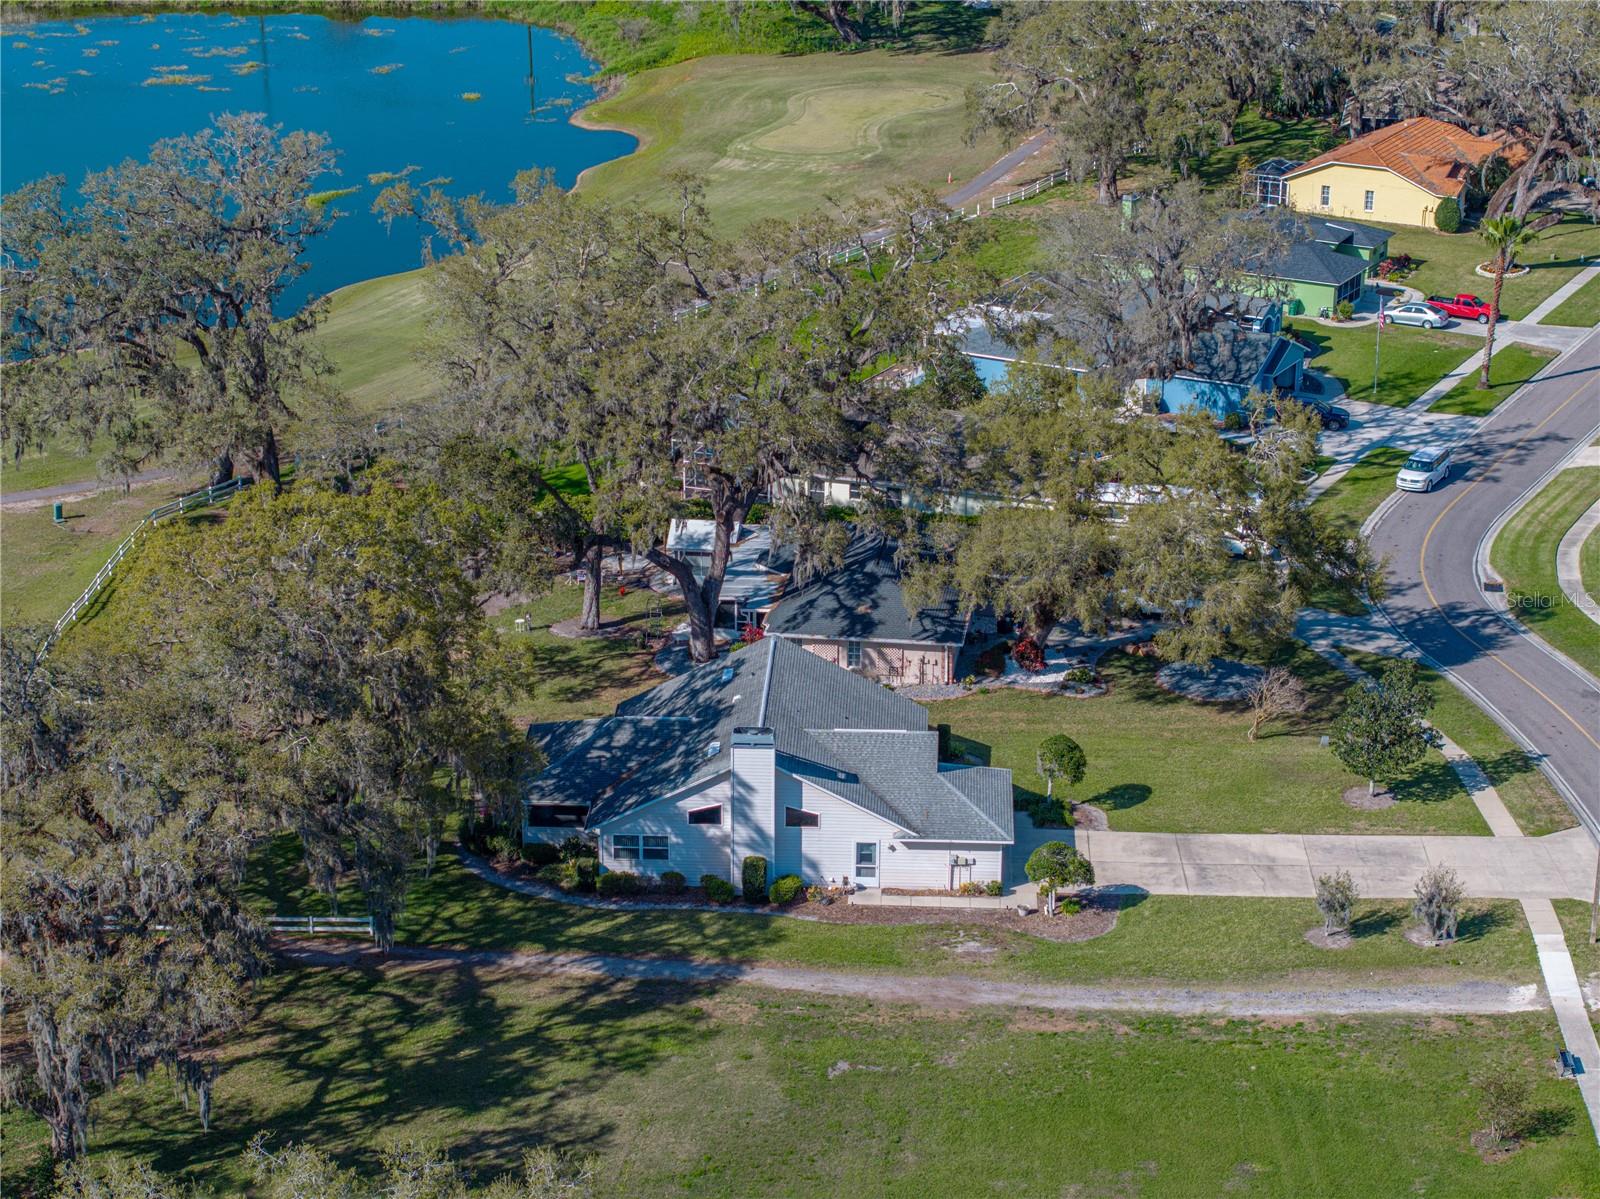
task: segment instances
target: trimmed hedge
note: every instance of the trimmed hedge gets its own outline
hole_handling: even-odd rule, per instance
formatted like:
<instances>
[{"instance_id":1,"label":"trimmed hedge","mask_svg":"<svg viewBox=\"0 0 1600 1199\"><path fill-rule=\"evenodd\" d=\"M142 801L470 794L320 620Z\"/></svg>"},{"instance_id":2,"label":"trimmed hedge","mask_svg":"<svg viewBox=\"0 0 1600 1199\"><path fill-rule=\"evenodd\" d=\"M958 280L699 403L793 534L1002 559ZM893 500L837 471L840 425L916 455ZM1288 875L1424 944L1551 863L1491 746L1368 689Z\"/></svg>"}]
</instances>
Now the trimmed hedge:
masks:
<instances>
[{"instance_id":1,"label":"trimmed hedge","mask_svg":"<svg viewBox=\"0 0 1600 1199\"><path fill-rule=\"evenodd\" d=\"M542 841L532 841L523 843L521 851L522 861L537 868L546 866L559 862L561 858L560 848L556 844Z\"/></svg>"},{"instance_id":2,"label":"trimmed hedge","mask_svg":"<svg viewBox=\"0 0 1600 1199\"><path fill-rule=\"evenodd\" d=\"M771 885L768 892L768 898L772 903L781 905L793 902L802 892L804 884L798 876L790 874L777 878Z\"/></svg>"},{"instance_id":3,"label":"trimmed hedge","mask_svg":"<svg viewBox=\"0 0 1600 1199\"><path fill-rule=\"evenodd\" d=\"M1461 225L1462 215L1459 202L1453 197L1446 196L1440 200L1435 210L1434 218L1437 229L1444 233L1450 234L1458 232Z\"/></svg>"},{"instance_id":4,"label":"trimmed hedge","mask_svg":"<svg viewBox=\"0 0 1600 1199\"><path fill-rule=\"evenodd\" d=\"M644 891L644 881L638 874L627 871L608 871L598 877L597 887L598 893L603 897L627 897L636 895Z\"/></svg>"},{"instance_id":5,"label":"trimmed hedge","mask_svg":"<svg viewBox=\"0 0 1600 1199\"><path fill-rule=\"evenodd\" d=\"M685 890L687 882L686 877L680 872L673 870L669 870L662 873L660 879L664 893L675 895L680 894Z\"/></svg>"},{"instance_id":6,"label":"trimmed hedge","mask_svg":"<svg viewBox=\"0 0 1600 1199\"><path fill-rule=\"evenodd\" d=\"M708 901L717 904L732 903L738 894L732 884L718 876L711 874L701 876L700 884Z\"/></svg>"},{"instance_id":7,"label":"trimmed hedge","mask_svg":"<svg viewBox=\"0 0 1600 1199\"><path fill-rule=\"evenodd\" d=\"M768 864L766 859L759 855L748 855L742 861L742 887L745 900L752 903L766 902L767 897L767 876Z\"/></svg>"}]
</instances>

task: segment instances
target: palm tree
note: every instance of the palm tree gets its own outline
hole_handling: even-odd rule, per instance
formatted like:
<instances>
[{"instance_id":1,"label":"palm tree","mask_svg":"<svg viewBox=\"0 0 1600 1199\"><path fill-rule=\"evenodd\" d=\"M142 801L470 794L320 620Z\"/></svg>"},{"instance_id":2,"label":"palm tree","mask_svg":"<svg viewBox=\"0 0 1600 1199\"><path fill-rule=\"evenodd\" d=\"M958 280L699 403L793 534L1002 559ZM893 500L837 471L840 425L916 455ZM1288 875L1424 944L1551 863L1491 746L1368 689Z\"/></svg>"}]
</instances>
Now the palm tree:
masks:
<instances>
[{"instance_id":1,"label":"palm tree","mask_svg":"<svg viewBox=\"0 0 1600 1199\"><path fill-rule=\"evenodd\" d=\"M1539 231L1530 227L1523 219L1509 215L1481 220L1479 234L1493 251L1494 284L1486 333L1485 349L1477 389L1490 388L1490 360L1493 352L1495 331L1499 316L1501 293L1506 272L1514 263L1518 252L1532 243L1538 236Z\"/></svg>"}]
</instances>

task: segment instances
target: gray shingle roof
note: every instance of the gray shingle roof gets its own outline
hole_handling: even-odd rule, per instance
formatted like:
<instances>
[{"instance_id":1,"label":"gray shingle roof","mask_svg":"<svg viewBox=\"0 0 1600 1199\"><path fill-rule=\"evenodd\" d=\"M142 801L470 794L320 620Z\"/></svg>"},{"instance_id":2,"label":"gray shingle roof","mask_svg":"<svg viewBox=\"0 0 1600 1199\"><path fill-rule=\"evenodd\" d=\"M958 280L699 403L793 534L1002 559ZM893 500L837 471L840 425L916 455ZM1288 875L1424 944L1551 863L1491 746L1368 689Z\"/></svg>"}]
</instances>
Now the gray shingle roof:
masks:
<instances>
[{"instance_id":1,"label":"gray shingle roof","mask_svg":"<svg viewBox=\"0 0 1600 1199\"><path fill-rule=\"evenodd\" d=\"M1249 386L1254 383L1264 365L1274 363L1290 350L1292 343L1287 339L1275 334L1249 332L1224 323L1196 336L1193 347L1193 367L1176 372L1182 377Z\"/></svg>"},{"instance_id":2,"label":"gray shingle roof","mask_svg":"<svg viewBox=\"0 0 1600 1199\"><path fill-rule=\"evenodd\" d=\"M1306 240L1294 243L1284 255L1263 272L1265 277L1339 286L1361 274L1368 264L1353 255L1342 253L1319 241Z\"/></svg>"},{"instance_id":3,"label":"gray shingle roof","mask_svg":"<svg viewBox=\"0 0 1600 1199\"><path fill-rule=\"evenodd\" d=\"M894 543L858 535L847 548L843 566L789 591L767 617L766 631L782 635L852 640L876 640L960 646L965 640L967 622L953 595L938 607L909 612L903 599Z\"/></svg>"},{"instance_id":4,"label":"gray shingle roof","mask_svg":"<svg viewBox=\"0 0 1600 1199\"><path fill-rule=\"evenodd\" d=\"M985 779L938 766L936 733L929 730L926 709L872 681L842 669L778 636L697 669L620 704L614 717L601 721L529 785L528 800L592 804L588 822L591 827L729 770L733 727L766 725L774 730L776 751L783 768L853 802L921 839L994 842L1012 840L1009 771L984 771ZM998 804L999 776L1004 776L1005 805Z\"/></svg>"}]
</instances>

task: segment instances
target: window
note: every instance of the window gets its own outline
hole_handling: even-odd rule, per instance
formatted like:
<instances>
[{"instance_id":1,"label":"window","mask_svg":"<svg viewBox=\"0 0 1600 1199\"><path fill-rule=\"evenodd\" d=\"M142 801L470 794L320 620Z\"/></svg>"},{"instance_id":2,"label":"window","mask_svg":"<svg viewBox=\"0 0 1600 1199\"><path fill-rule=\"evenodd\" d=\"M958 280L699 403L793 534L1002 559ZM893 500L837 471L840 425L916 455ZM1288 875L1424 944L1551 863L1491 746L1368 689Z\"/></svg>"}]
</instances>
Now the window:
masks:
<instances>
[{"instance_id":1,"label":"window","mask_svg":"<svg viewBox=\"0 0 1600 1199\"><path fill-rule=\"evenodd\" d=\"M668 838L663 836L615 835L612 838L612 857L620 861L657 860L662 861L668 860Z\"/></svg>"},{"instance_id":2,"label":"window","mask_svg":"<svg viewBox=\"0 0 1600 1199\"><path fill-rule=\"evenodd\" d=\"M1375 202L1375 192L1371 190L1367 190L1364 194L1364 211L1371 212L1374 210Z\"/></svg>"},{"instance_id":3,"label":"window","mask_svg":"<svg viewBox=\"0 0 1600 1199\"><path fill-rule=\"evenodd\" d=\"M846 644L846 664L848 668L860 668L862 661L862 643L858 640L848 640Z\"/></svg>"},{"instance_id":4,"label":"window","mask_svg":"<svg viewBox=\"0 0 1600 1199\"><path fill-rule=\"evenodd\" d=\"M721 825L721 804L689 810L688 819L689 824L712 825Z\"/></svg>"},{"instance_id":5,"label":"window","mask_svg":"<svg viewBox=\"0 0 1600 1199\"><path fill-rule=\"evenodd\" d=\"M1331 200L1331 187L1328 185L1323 185L1320 189L1320 206L1325 207L1330 206Z\"/></svg>"},{"instance_id":6,"label":"window","mask_svg":"<svg viewBox=\"0 0 1600 1199\"><path fill-rule=\"evenodd\" d=\"M794 807L785 807L785 827L814 828L819 826L819 814Z\"/></svg>"},{"instance_id":7,"label":"window","mask_svg":"<svg viewBox=\"0 0 1600 1199\"><path fill-rule=\"evenodd\" d=\"M877 878L877 843L856 843L856 852L855 876L858 881Z\"/></svg>"},{"instance_id":8,"label":"window","mask_svg":"<svg viewBox=\"0 0 1600 1199\"><path fill-rule=\"evenodd\" d=\"M859 481L850 481L848 494L851 501L859 501L863 495L863 484Z\"/></svg>"},{"instance_id":9,"label":"window","mask_svg":"<svg viewBox=\"0 0 1600 1199\"><path fill-rule=\"evenodd\" d=\"M811 477L806 484L809 497L813 500L820 502L824 500L826 495L826 486L824 480L818 477Z\"/></svg>"}]
</instances>

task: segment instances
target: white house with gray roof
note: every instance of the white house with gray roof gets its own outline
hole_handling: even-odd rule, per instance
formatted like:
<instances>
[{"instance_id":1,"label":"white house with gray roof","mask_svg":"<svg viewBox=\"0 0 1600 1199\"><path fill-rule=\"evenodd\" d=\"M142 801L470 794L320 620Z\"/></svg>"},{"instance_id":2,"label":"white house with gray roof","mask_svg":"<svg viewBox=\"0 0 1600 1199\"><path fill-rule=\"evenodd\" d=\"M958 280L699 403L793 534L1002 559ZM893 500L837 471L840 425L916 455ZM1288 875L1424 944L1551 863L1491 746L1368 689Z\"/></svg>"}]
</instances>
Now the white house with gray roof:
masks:
<instances>
[{"instance_id":1,"label":"white house with gray roof","mask_svg":"<svg viewBox=\"0 0 1600 1199\"><path fill-rule=\"evenodd\" d=\"M690 672L619 705L614 716L573 726L542 726L536 731L552 759L525 794L524 837L529 840L562 838L580 828L599 838L601 867L655 875L675 869L693 883L707 873L738 883L744 856L766 857L769 879L795 873L808 883L848 881L860 887L940 888L1004 879L1004 856L1014 840L1010 770L940 763L937 737L923 707L777 636L755 646Z\"/></svg>"}]
</instances>

